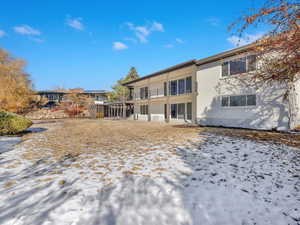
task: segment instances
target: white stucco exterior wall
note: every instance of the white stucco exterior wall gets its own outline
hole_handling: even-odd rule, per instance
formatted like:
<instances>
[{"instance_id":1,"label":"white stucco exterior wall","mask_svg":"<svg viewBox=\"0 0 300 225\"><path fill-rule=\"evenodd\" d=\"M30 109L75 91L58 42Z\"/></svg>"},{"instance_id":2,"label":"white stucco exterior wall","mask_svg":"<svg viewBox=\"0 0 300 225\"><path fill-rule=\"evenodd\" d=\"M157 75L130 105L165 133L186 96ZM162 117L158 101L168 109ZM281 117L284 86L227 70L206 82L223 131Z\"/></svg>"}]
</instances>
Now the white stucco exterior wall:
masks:
<instances>
[{"instance_id":1,"label":"white stucco exterior wall","mask_svg":"<svg viewBox=\"0 0 300 225\"><path fill-rule=\"evenodd\" d=\"M289 126L288 110L286 102L283 101L283 95L285 90L285 87L281 85L267 86L259 86L257 87L250 82L245 82L240 76L244 76L248 74L243 74L239 76L231 76L225 78L221 76L222 64L222 60L219 61L199 66L197 72L197 87L198 91L197 102L197 120L200 125L206 125L230 127L237 127L255 129L262 129L269 130L273 129L282 130L287 130ZM241 107L221 107L221 96L226 95L246 95L249 94L256 94L257 98L257 106Z\"/></svg>"},{"instance_id":2,"label":"white stucco exterior wall","mask_svg":"<svg viewBox=\"0 0 300 225\"><path fill-rule=\"evenodd\" d=\"M299 127L300 125L300 80L299 80L295 82L295 91L294 95L295 99L295 104L294 108L295 112L295 120L293 124L294 124L294 127Z\"/></svg>"}]
</instances>

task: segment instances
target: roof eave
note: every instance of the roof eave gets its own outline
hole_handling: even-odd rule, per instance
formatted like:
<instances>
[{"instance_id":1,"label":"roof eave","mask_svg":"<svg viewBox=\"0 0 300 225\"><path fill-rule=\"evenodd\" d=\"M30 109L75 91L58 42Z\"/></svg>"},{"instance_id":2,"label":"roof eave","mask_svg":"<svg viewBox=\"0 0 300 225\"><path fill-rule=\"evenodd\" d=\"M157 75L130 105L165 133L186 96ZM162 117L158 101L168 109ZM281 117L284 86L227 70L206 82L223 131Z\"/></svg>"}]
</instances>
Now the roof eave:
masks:
<instances>
[{"instance_id":1,"label":"roof eave","mask_svg":"<svg viewBox=\"0 0 300 225\"><path fill-rule=\"evenodd\" d=\"M241 47L240 47L218 54L205 58L198 60L196 63L197 66L202 65L213 62L226 58L249 51L250 50L257 45L254 43L252 43Z\"/></svg>"},{"instance_id":2,"label":"roof eave","mask_svg":"<svg viewBox=\"0 0 300 225\"><path fill-rule=\"evenodd\" d=\"M122 85L126 86L130 86L130 84L132 84L149 78L161 75L162 74L173 71L179 69L196 64L196 60L192 59L194 60L187 61L183 63L178 64L174 66L167 68L151 74L145 76L132 81L127 82L122 84Z\"/></svg>"}]
</instances>

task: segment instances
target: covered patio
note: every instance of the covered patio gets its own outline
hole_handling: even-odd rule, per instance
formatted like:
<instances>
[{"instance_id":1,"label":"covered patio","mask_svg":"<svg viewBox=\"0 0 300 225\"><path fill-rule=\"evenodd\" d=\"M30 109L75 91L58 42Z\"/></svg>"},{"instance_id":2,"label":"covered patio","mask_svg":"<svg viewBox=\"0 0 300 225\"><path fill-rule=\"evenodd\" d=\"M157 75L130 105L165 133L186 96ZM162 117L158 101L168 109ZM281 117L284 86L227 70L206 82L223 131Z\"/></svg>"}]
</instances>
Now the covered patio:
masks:
<instances>
[{"instance_id":1,"label":"covered patio","mask_svg":"<svg viewBox=\"0 0 300 225\"><path fill-rule=\"evenodd\" d=\"M113 102L111 103L105 103L104 106L104 117L108 117L109 118L113 117L120 118L127 118L134 114L134 104L132 103L124 102L126 103L120 102Z\"/></svg>"}]
</instances>

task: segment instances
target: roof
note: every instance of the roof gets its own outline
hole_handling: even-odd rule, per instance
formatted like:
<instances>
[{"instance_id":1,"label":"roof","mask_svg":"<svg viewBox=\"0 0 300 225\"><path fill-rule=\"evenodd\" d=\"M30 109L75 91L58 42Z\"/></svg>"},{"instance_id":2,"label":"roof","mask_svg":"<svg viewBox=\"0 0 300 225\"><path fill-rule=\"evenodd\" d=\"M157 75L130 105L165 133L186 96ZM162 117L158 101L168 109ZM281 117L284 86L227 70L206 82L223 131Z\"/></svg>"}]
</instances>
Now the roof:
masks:
<instances>
[{"instance_id":1,"label":"roof","mask_svg":"<svg viewBox=\"0 0 300 225\"><path fill-rule=\"evenodd\" d=\"M167 68L151 74L145 76L125 83L122 85L128 85L142 80L146 79L163 74L164 73L170 72L175 70L183 68L189 66L194 65L196 62L196 60L190 60L185 62L184 62Z\"/></svg>"},{"instance_id":2,"label":"roof","mask_svg":"<svg viewBox=\"0 0 300 225\"><path fill-rule=\"evenodd\" d=\"M37 91L38 94L67 94L67 92L63 91L49 90L40 90L42 91Z\"/></svg>"},{"instance_id":3,"label":"roof","mask_svg":"<svg viewBox=\"0 0 300 225\"><path fill-rule=\"evenodd\" d=\"M102 93L104 94L110 92L106 90L84 90L83 93L99 94L103 94Z\"/></svg>"},{"instance_id":4,"label":"roof","mask_svg":"<svg viewBox=\"0 0 300 225\"><path fill-rule=\"evenodd\" d=\"M208 63L217 61L221 59L236 55L241 53L249 51L249 49L253 48L256 45L254 44L250 44L240 47L227 51L221 53L205 58L198 60L197 60L196 64L199 65L207 64Z\"/></svg>"},{"instance_id":5,"label":"roof","mask_svg":"<svg viewBox=\"0 0 300 225\"><path fill-rule=\"evenodd\" d=\"M195 64L197 65L201 65L220 60L221 59L239 54L247 51L255 46L255 44L250 44L240 47L227 51L221 53L205 58L198 60L192 60L181 63L176 65L145 76L132 81L127 82L122 85L127 85L146 79L163 74L164 73L169 72Z\"/></svg>"},{"instance_id":6,"label":"roof","mask_svg":"<svg viewBox=\"0 0 300 225\"><path fill-rule=\"evenodd\" d=\"M37 91L38 94L69 94L70 92L68 90L64 91L48 90L40 90L42 91ZM79 93L92 94L105 94L110 92L106 90L85 90L82 92Z\"/></svg>"}]
</instances>

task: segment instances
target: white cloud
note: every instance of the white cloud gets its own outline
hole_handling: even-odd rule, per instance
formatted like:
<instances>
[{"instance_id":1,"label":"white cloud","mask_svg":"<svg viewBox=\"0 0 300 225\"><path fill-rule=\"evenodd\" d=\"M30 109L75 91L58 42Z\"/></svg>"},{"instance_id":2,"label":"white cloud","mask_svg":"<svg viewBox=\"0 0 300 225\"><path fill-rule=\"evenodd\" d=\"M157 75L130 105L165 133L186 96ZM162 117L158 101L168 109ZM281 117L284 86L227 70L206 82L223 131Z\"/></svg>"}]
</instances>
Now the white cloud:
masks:
<instances>
[{"instance_id":1,"label":"white cloud","mask_svg":"<svg viewBox=\"0 0 300 225\"><path fill-rule=\"evenodd\" d=\"M141 43L147 43L148 41L148 40L145 35L144 35L140 33L136 33L136 35L138 39Z\"/></svg>"},{"instance_id":2,"label":"white cloud","mask_svg":"<svg viewBox=\"0 0 300 225\"><path fill-rule=\"evenodd\" d=\"M113 45L113 49L116 50L124 50L128 48L129 47L125 44L121 42L114 42Z\"/></svg>"},{"instance_id":3,"label":"white cloud","mask_svg":"<svg viewBox=\"0 0 300 225\"><path fill-rule=\"evenodd\" d=\"M151 30L154 31L164 32L164 28L162 24L157 22L153 22Z\"/></svg>"},{"instance_id":4,"label":"white cloud","mask_svg":"<svg viewBox=\"0 0 300 225\"><path fill-rule=\"evenodd\" d=\"M244 37L234 36L230 36L232 37L227 38L227 42L228 41L235 47L246 45L251 43L263 37L264 33L260 32L259 32L255 34L245 34Z\"/></svg>"},{"instance_id":5,"label":"white cloud","mask_svg":"<svg viewBox=\"0 0 300 225\"><path fill-rule=\"evenodd\" d=\"M176 38L175 41L180 44L183 44L184 42L182 39L178 38Z\"/></svg>"},{"instance_id":6,"label":"white cloud","mask_svg":"<svg viewBox=\"0 0 300 225\"><path fill-rule=\"evenodd\" d=\"M126 24L130 30L132 30L139 41L141 43L147 43L148 41L148 36L154 32L164 32L164 28L162 24L157 22L153 22L149 24L142 26L136 26L132 23L128 22Z\"/></svg>"},{"instance_id":7,"label":"white cloud","mask_svg":"<svg viewBox=\"0 0 300 225\"><path fill-rule=\"evenodd\" d=\"M4 37L5 35L6 37L6 32L2 30L0 30L0 38Z\"/></svg>"},{"instance_id":8,"label":"white cloud","mask_svg":"<svg viewBox=\"0 0 300 225\"><path fill-rule=\"evenodd\" d=\"M77 30L82 31L84 30L84 26L82 22L82 18L67 18L66 23L69 26Z\"/></svg>"},{"instance_id":9,"label":"white cloud","mask_svg":"<svg viewBox=\"0 0 300 225\"><path fill-rule=\"evenodd\" d=\"M220 22L220 19L215 17L211 17L211 18L206 19L206 23L207 22L212 26L219 26Z\"/></svg>"},{"instance_id":10,"label":"white cloud","mask_svg":"<svg viewBox=\"0 0 300 225\"><path fill-rule=\"evenodd\" d=\"M40 31L33 28L27 25L23 25L21 26L17 26L13 28L15 32L23 35L40 35L41 33Z\"/></svg>"},{"instance_id":11,"label":"white cloud","mask_svg":"<svg viewBox=\"0 0 300 225\"><path fill-rule=\"evenodd\" d=\"M139 26L135 27L136 31L142 35L144 36L148 36L151 32L146 26Z\"/></svg>"}]
</instances>

